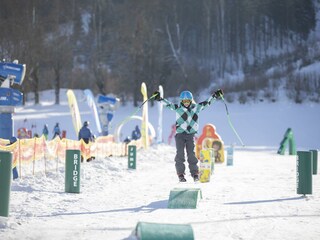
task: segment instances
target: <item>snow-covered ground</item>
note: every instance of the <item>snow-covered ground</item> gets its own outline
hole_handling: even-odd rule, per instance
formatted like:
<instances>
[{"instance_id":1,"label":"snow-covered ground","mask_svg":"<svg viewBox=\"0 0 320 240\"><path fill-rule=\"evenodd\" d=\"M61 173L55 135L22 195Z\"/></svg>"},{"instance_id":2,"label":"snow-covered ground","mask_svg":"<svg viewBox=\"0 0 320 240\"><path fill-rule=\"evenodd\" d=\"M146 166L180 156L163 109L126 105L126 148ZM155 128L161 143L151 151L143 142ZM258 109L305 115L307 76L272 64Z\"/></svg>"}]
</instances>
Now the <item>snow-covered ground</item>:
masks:
<instances>
[{"instance_id":1,"label":"snow-covered ground","mask_svg":"<svg viewBox=\"0 0 320 240\"><path fill-rule=\"evenodd\" d=\"M196 239L320 239L320 174L313 176L313 194L304 197L296 193L296 156L275 154L287 128L292 127L298 150L306 150L319 148L320 142L320 106L315 104L294 105L284 101L277 103L265 103L246 105L228 104L233 123L246 146L242 148L228 124L223 103L217 102L200 114L200 130L205 123L213 123L226 145L236 143L233 166L217 165L210 183L193 183L191 177L187 175L188 184L178 184L174 166L175 147L166 144L175 117L173 112L164 109L164 143L137 152L137 170L127 170L127 157L111 157L82 164L81 183L81 194L64 193L64 170L63 166L56 172L52 172L45 176L41 174L27 176L12 182L10 206L10 214L8 218L0 217L0 239L25 239L29 240L40 239L127 239L139 221L159 223L191 224ZM15 128L36 126L33 130L41 133L43 124L48 123L51 130L56 122L60 122L61 128L67 130L67 138L76 139L66 99L58 106L44 100L37 106L31 105L18 109L14 116ZM170 190L180 186L201 188L203 198L196 209L167 209ZM128 105L118 109L115 114L114 126L134 110L132 106ZM79 101L82 120L90 120L93 132L95 128L91 112L84 102ZM150 122L157 128L157 107L149 108ZM122 138L130 134L137 122L132 121L125 125Z\"/></svg>"}]
</instances>

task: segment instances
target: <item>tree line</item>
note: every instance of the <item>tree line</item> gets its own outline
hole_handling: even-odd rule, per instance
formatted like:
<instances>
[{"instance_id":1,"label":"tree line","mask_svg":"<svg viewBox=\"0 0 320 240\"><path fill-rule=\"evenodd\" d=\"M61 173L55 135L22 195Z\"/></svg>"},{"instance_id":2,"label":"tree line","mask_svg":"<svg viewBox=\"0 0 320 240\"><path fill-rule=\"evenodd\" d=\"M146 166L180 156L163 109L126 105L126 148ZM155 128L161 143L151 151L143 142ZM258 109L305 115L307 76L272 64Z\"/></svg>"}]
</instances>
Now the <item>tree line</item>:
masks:
<instances>
[{"instance_id":1,"label":"tree line","mask_svg":"<svg viewBox=\"0 0 320 240\"><path fill-rule=\"evenodd\" d=\"M273 65L282 64L287 70L301 57L306 65L312 60L302 54L316 42L316 38L309 37L316 26L316 0L140 0L9 0L0 0L0 56L8 61L16 59L27 65L26 79L21 89L24 93L35 92L35 103L39 103L39 91L46 89L56 89L56 104L60 103L59 88L90 88L96 93L108 94L113 93L125 99L133 99L135 104L140 100L140 85L145 81L150 91L157 89L159 84L163 86L167 96L176 96L181 90L188 89L196 93L207 88L223 87L229 91L250 91L254 92L272 85L276 87L283 76L267 76L263 73ZM319 77L315 76L315 80L319 90ZM291 77L292 82L297 77Z\"/></svg>"}]
</instances>

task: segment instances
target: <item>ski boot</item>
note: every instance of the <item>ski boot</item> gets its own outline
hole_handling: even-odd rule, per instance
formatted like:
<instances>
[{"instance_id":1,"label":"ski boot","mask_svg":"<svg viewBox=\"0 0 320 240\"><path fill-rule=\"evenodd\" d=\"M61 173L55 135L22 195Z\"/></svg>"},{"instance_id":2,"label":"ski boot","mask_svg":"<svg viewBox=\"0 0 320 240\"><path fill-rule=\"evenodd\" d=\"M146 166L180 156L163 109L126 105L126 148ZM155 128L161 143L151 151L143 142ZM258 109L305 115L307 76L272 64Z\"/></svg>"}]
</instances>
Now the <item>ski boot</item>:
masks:
<instances>
[{"instance_id":1,"label":"ski boot","mask_svg":"<svg viewBox=\"0 0 320 240\"><path fill-rule=\"evenodd\" d=\"M195 174L192 176L194 180L194 182L198 182L199 180L199 175L197 174Z\"/></svg>"},{"instance_id":2,"label":"ski boot","mask_svg":"<svg viewBox=\"0 0 320 240\"><path fill-rule=\"evenodd\" d=\"M179 181L180 182L186 182L186 180L184 176L184 174L180 174L178 175Z\"/></svg>"}]
</instances>

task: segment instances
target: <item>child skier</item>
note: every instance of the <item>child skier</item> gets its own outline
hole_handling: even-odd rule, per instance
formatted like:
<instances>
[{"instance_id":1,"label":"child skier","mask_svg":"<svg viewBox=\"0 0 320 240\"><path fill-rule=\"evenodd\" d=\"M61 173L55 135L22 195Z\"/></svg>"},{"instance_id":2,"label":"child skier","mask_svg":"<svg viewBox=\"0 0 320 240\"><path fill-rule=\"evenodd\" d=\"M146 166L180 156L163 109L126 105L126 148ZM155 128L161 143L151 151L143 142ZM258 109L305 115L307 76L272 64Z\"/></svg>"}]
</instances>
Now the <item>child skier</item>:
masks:
<instances>
[{"instance_id":1,"label":"child skier","mask_svg":"<svg viewBox=\"0 0 320 240\"><path fill-rule=\"evenodd\" d=\"M160 94L158 91L154 92L155 97L154 99L158 101L163 101L166 107L176 112L176 133L175 137L176 147L175 165L177 174L180 182L186 182L185 176L185 156L184 149L186 148L187 155L187 159L191 175L195 181L199 181L199 172L197 164L198 160L195 155L194 148L195 148L194 137L198 130L198 115L200 111L201 111L211 104L214 99L219 99L223 94L222 90L219 89L211 95L207 100L199 103L198 104L194 102L192 93L189 91L185 91L181 92L180 97L180 104L174 104L164 98L160 98Z\"/></svg>"}]
</instances>

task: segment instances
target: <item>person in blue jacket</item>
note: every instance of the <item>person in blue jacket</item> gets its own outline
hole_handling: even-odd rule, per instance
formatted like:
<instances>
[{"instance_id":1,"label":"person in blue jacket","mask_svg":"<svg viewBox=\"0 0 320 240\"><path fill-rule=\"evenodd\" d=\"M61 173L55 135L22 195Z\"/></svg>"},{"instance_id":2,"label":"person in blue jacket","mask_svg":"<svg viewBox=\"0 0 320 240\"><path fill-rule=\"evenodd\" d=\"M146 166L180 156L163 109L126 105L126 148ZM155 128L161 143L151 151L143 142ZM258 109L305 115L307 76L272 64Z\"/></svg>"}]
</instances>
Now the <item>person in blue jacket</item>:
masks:
<instances>
[{"instance_id":1,"label":"person in blue jacket","mask_svg":"<svg viewBox=\"0 0 320 240\"><path fill-rule=\"evenodd\" d=\"M89 126L89 121L85 121L82 128L80 130L78 136L78 140L82 140L81 139L87 144L94 141L94 136L88 126ZM92 156L86 160L89 162L95 158ZM81 162L83 162L83 156L81 156Z\"/></svg>"},{"instance_id":2,"label":"person in blue jacket","mask_svg":"<svg viewBox=\"0 0 320 240\"><path fill-rule=\"evenodd\" d=\"M59 126L59 122L58 124L57 122L53 130L53 138L51 139L53 139L57 136L59 136L60 140L61 138L61 131Z\"/></svg>"},{"instance_id":3,"label":"person in blue jacket","mask_svg":"<svg viewBox=\"0 0 320 240\"><path fill-rule=\"evenodd\" d=\"M83 139L83 140L87 145L90 141L94 141L94 136L88 126L89 126L89 121L85 121L82 128L81 128L79 132L78 139L79 140Z\"/></svg>"}]
</instances>

